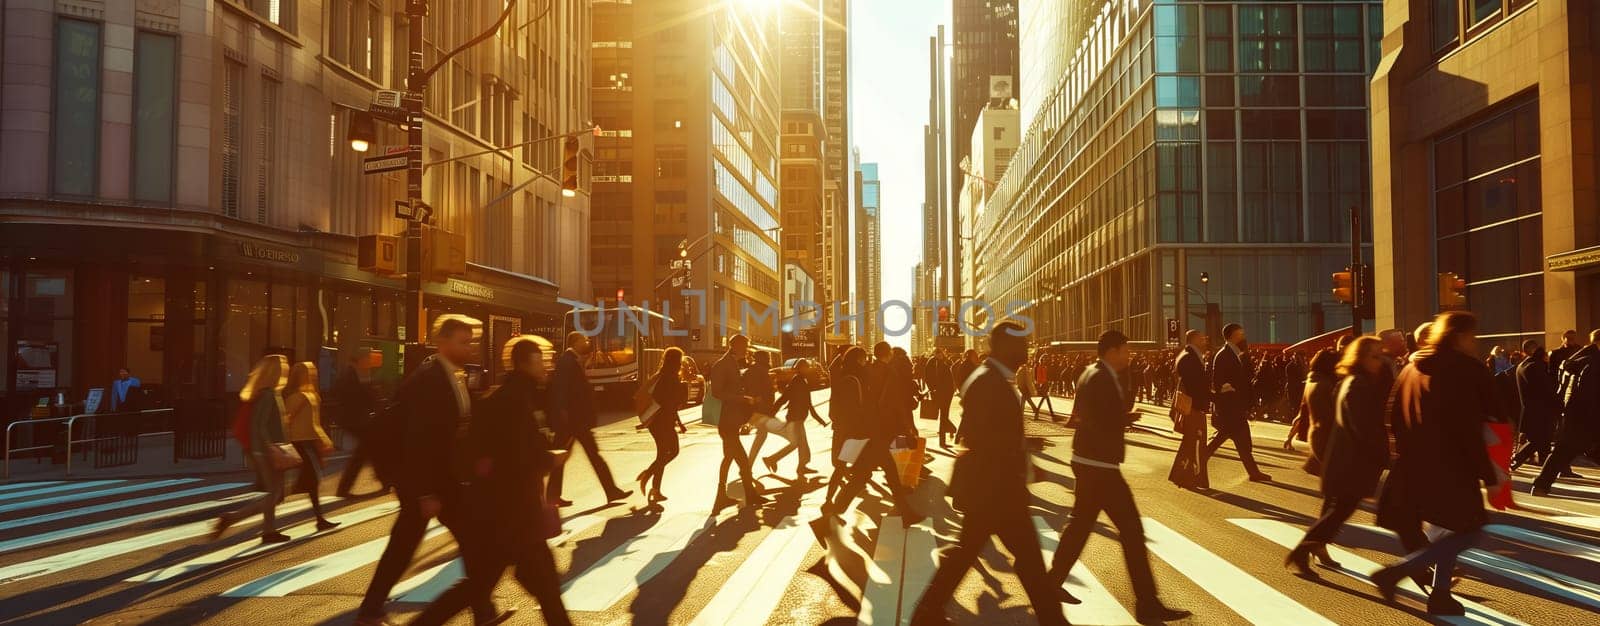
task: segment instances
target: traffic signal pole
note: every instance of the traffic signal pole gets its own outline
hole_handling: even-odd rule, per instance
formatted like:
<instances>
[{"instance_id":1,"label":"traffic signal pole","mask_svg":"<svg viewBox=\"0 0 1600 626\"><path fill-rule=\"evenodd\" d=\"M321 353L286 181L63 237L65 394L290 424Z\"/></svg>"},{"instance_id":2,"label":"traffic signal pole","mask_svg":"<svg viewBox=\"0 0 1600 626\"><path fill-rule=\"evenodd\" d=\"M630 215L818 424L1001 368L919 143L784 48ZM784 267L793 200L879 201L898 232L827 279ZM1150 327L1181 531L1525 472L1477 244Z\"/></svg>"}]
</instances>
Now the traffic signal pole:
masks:
<instances>
[{"instance_id":1,"label":"traffic signal pole","mask_svg":"<svg viewBox=\"0 0 1600 626\"><path fill-rule=\"evenodd\" d=\"M402 103L407 125L408 156L406 187L406 196L410 214L405 230L405 292L403 306L403 328L409 327L403 339L406 346L405 354L408 361L424 341L427 325L424 305L423 284L422 242L423 128L424 113L423 96L427 80L423 63L424 45L424 29L428 12L428 0L409 0L406 13L408 20L408 77ZM408 372L415 368L417 363L407 362L404 368Z\"/></svg>"},{"instance_id":2,"label":"traffic signal pole","mask_svg":"<svg viewBox=\"0 0 1600 626\"><path fill-rule=\"evenodd\" d=\"M1359 205L1353 205L1350 212L1351 230L1351 277L1352 295L1350 302L1352 321L1352 337L1358 337L1362 334L1361 301L1364 293L1370 293L1371 286L1362 284L1366 274L1361 271L1363 261L1361 253L1362 231Z\"/></svg>"}]
</instances>

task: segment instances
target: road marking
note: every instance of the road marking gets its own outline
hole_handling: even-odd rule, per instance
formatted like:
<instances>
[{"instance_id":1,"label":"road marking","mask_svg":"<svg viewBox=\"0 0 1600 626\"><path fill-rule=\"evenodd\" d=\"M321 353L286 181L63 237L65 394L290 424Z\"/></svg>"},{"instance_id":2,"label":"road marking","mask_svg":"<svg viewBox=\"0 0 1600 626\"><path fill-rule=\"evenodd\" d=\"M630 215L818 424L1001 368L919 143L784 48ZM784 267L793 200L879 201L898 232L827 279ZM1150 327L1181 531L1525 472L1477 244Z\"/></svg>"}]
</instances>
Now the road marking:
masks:
<instances>
[{"instance_id":1,"label":"road marking","mask_svg":"<svg viewBox=\"0 0 1600 626\"><path fill-rule=\"evenodd\" d=\"M418 603L428 603L433 601L457 580L465 575L464 562L458 557L445 563L435 566L402 581L391 590L390 598L401 602ZM584 531L607 518L594 515L580 515L563 521L563 532L550 542L553 545L562 545L568 539Z\"/></svg>"},{"instance_id":2,"label":"road marking","mask_svg":"<svg viewBox=\"0 0 1600 626\"><path fill-rule=\"evenodd\" d=\"M30 481L6 485L0 485L0 493L4 493L21 489L27 489L36 488L59 484L63 481Z\"/></svg>"},{"instance_id":3,"label":"road marking","mask_svg":"<svg viewBox=\"0 0 1600 626\"><path fill-rule=\"evenodd\" d=\"M80 489L87 489L126 482L120 479L103 480L68 483L30 490L11 493L0 494L0 501L7 501L16 499Z\"/></svg>"},{"instance_id":4,"label":"road marking","mask_svg":"<svg viewBox=\"0 0 1600 626\"><path fill-rule=\"evenodd\" d=\"M155 530L121 540L52 555L6 567L0 568L0 584L61 572L87 564L124 555L140 550L208 534L212 531L213 520L203 520L165 529ZM252 494L242 495L208 503L198 504L163 512L163 516L176 515L227 504L247 497ZM284 516L309 508L309 501L299 501L278 508L277 515ZM118 524L124 520L114 520L104 524ZM89 532L100 530L95 524ZM46 543L48 539L36 543Z\"/></svg>"},{"instance_id":5,"label":"road marking","mask_svg":"<svg viewBox=\"0 0 1600 626\"><path fill-rule=\"evenodd\" d=\"M929 585L937 569L938 553L938 543L931 530L923 525L915 525L906 530L904 566L900 578L899 621L900 626L909 625L918 603Z\"/></svg>"},{"instance_id":6,"label":"road marking","mask_svg":"<svg viewBox=\"0 0 1600 626\"><path fill-rule=\"evenodd\" d=\"M235 587L224 592L220 597L282 597L310 586L347 573L379 559L390 538L385 536L284 569ZM423 539L425 541L443 533L446 529L436 520L431 520Z\"/></svg>"},{"instance_id":7,"label":"road marking","mask_svg":"<svg viewBox=\"0 0 1600 626\"><path fill-rule=\"evenodd\" d=\"M38 524L145 505L245 487L250 483L223 483L199 487L186 490L106 503L29 517L6 523L0 523L0 530L10 530Z\"/></svg>"},{"instance_id":8,"label":"road marking","mask_svg":"<svg viewBox=\"0 0 1600 626\"><path fill-rule=\"evenodd\" d=\"M790 582L815 544L808 524L821 516L815 507L823 501L821 490L813 490L803 497L799 506L800 514L783 517L750 553L709 602L694 618L689 626L717 626L736 623L761 624L767 622L782 600Z\"/></svg>"},{"instance_id":9,"label":"road marking","mask_svg":"<svg viewBox=\"0 0 1600 626\"><path fill-rule=\"evenodd\" d=\"M1080 559L1073 566L1065 587L1081 600L1081 604L1067 606L1069 617L1074 624L1101 625L1120 625L1137 623L1136 619L1094 575ZM1059 530L1055 528L1043 517L1034 516L1034 525L1039 531L1044 560L1048 568L1059 545Z\"/></svg>"},{"instance_id":10,"label":"road marking","mask_svg":"<svg viewBox=\"0 0 1600 626\"><path fill-rule=\"evenodd\" d=\"M1291 550L1305 534L1302 529L1277 520L1255 519L1229 519L1231 523ZM1522 621L1456 595L1466 609L1466 616L1440 620L1455 624L1486 624L1500 626L1527 626ZM1337 571L1352 578L1371 584L1370 576L1383 567L1378 564L1332 544L1327 544L1330 555L1342 565ZM1399 593L1425 603L1428 595L1407 578L1402 580L1398 587Z\"/></svg>"},{"instance_id":11,"label":"road marking","mask_svg":"<svg viewBox=\"0 0 1600 626\"><path fill-rule=\"evenodd\" d=\"M1561 523L1594 529L1600 529L1600 518L1584 515L1562 515L1553 517L1554 520Z\"/></svg>"},{"instance_id":12,"label":"road marking","mask_svg":"<svg viewBox=\"0 0 1600 626\"><path fill-rule=\"evenodd\" d=\"M255 556L300 543L304 539L333 533L360 523L398 511L398 503L390 502L366 507L330 518L342 526L323 532L315 532L315 521L311 520L284 530L291 538L290 542L274 544L264 544L257 541L248 541L230 546L169 566L127 578L126 582L160 582L179 577L223 563ZM337 499L323 501L324 507L334 503Z\"/></svg>"},{"instance_id":13,"label":"road marking","mask_svg":"<svg viewBox=\"0 0 1600 626\"><path fill-rule=\"evenodd\" d=\"M1457 557L1462 562L1473 565L1485 571L1518 581L1533 588L1561 597L1571 602L1588 605L1600 611L1600 585L1572 578L1544 568L1479 549L1467 549ZM1395 534L1384 528L1368 525L1353 525L1361 529L1391 537Z\"/></svg>"},{"instance_id":14,"label":"road marking","mask_svg":"<svg viewBox=\"0 0 1600 626\"><path fill-rule=\"evenodd\" d=\"M79 526L74 526L62 529L0 542L0 554L11 552L49 543L57 542L142 523L221 507L236 503L258 494L246 493L221 499L155 511ZM285 509L280 508L278 513L282 515Z\"/></svg>"},{"instance_id":15,"label":"road marking","mask_svg":"<svg viewBox=\"0 0 1600 626\"><path fill-rule=\"evenodd\" d=\"M1335 624L1281 592L1152 518L1144 517L1143 521L1149 542L1150 551L1196 583L1246 620L1256 624Z\"/></svg>"},{"instance_id":16,"label":"road marking","mask_svg":"<svg viewBox=\"0 0 1600 626\"><path fill-rule=\"evenodd\" d=\"M872 561L867 563L867 578L866 587L862 596L858 623L864 626L874 624L895 624L898 617L900 583L904 559L906 535L899 516L885 516L880 525Z\"/></svg>"},{"instance_id":17,"label":"road marking","mask_svg":"<svg viewBox=\"0 0 1600 626\"><path fill-rule=\"evenodd\" d=\"M641 534L629 539L591 566L562 586L562 601L568 611L604 611L647 582L669 565L673 557L705 530L715 525L721 517L713 518L707 512L675 514L667 517Z\"/></svg>"},{"instance_id":18,"label":"road marking","mask_svg":"<svg viewBox=\"0 0 1600 626\"><path fill-rule=\"evenodd\" d=\"M1514 526L1499 524L1489 524L1484 527L1485 531L1504 538L1533 544L1555 552L1587 560L1600 566L1600 547Z\"/></svg>"}]
</instances>

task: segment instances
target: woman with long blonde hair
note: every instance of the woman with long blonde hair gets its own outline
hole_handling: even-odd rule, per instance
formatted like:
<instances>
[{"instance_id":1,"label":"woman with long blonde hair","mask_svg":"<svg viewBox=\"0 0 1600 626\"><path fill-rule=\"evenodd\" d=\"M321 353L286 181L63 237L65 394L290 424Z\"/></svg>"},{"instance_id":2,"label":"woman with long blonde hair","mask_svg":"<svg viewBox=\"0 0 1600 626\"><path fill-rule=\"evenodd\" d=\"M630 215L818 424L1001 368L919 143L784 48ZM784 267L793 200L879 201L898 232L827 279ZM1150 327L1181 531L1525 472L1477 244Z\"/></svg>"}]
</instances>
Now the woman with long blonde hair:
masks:
<instances>
[{"instance_id":1,"label":"woman with long blonde hair","mask_svg":"<svg viewBox=\"0 0 1600 626\"><path fill-rule=\"evenodd\" d=\"M283 499L283 470L278 468L273 459L281 453L280 445L288 442L283 429L284 405L281 394L287 383L288 360L282 355L265 355L253 367L239 395L240 401L249 405L249 446L245 454L256 474L259 485L265 493L241 506L218 517L212 535L213 539L219 538L230 526L242 519L260 513L263 517L261 543L286 543L290 538L275 529L275 505Z\"/></svg>"},{"instance_id":2,"label":"woman with long blonde hair","mask_svg":"<svg viewBox=\"0 0 1600 626\"><path fill-rule=\"evenodd\" d=\"M317 521L316 526L319 531L331 529L339 524L326 519L320 503L319 488L322 475L323 457L333 449L332 442L322 428L316 366L310 362L301 362L294 365L289 373L284 393L285 418L284 430L302 460L293 490L307 492Z\"/></svg>"}]
</instances>

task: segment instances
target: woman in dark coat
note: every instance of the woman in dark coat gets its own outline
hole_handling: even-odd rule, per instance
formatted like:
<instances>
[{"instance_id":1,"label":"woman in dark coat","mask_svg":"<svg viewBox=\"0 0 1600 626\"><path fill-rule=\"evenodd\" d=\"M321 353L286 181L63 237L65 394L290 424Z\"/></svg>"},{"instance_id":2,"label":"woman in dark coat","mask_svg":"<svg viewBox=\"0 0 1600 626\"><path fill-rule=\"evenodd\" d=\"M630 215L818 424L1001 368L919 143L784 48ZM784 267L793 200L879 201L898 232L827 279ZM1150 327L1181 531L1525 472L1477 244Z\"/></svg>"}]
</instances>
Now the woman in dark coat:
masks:
<instances>
[{"instance_id":1,"label":"woman in dark coat","mask_svg":"<svg viewBox=\"0 0 1600 626\"><path fill-rule=\"evenodd\" d=\"M1379 499L1378 524L1400 534L1409 549L1417 546L1422 521L1450 530L1448 534L1396 564L1374 573L1371 578L1385 599L1392 599L1399 580L1434 566L1434 581L1427 606L1431 615L1464 615L1464 607L1449 594L1457 554L1476 543L1487 520L1480 483L1492 486L1506 479L1489 457L1485 440L1487 412L1495 409L1491 372L1476 358L1475 317L1470 313L1454 311L1441 314L1432 324L1427 348L1398 376L1389 406L1390 422L1395 432L1397 458Z\"/></svg>"},{"instance_id":2,"label":"woman in dark coat","mask_svg":"<svg viewBox=\"0 0 1600 626\"><path fill-rule=\"evenodd\" d=\"M850 439L863 439L868 437L861 377L867 359L865 351L861 347L853 346L844 352L836 371L831 372L830 419L833 424L832 454L833 470L828 484L825 501L831 501L838 490L842 487L848 463L843 461L840 457L845 442Z\"/></svg>"},{"instance_id":3,"label":"woman in dark coat","mask_svg":"<svg viewBox=\"0 0 1600 626\"><path fill-rule=\"evenodd\" d=\"M680 449L678 434L686 431L680 420L679 411L687 399L687 388L681 378L683 351L675 346L664 351L660 368L653 378L651 393L653 404L658 408L646 421L637 426L636 430L649 430L655 443L657 451L655 459L638 477L641 493L646 495L649 503L657 503L667 499L660 489L665 466L678 456ZM654 488L645 489L651 478L655 479Z\"/></svg>"},{"instance_id":4,"label":"woman in dark coat","mask_svg":"<svg viewBox=\"0 0 1600 626\"><path fill-rule=\"evenodd\" d=\"M1310 557L1315 554L1321 563L1329 567L1339 566L1327 553L1326 547L1365 498L1372 496L1389 461L1388 441L1385 426L1385 405L1389 392L1385 370L1387 366L1378 338L1369 336L1359 338L1347 347L1334 375L1344 377L1337 393L1337 410L1334 423L1326 426L1313 426L1312 441L1315 452L1320 428L1326 445L1315 458L1320 458L1323 498L1321 517L1307 532L1304 538L1287 556L1286 565L1294 567L1303 575L1316 576L1310 568ZM1333 352L1318 354L1318 361Z\"/></svg>"}]
</instances>

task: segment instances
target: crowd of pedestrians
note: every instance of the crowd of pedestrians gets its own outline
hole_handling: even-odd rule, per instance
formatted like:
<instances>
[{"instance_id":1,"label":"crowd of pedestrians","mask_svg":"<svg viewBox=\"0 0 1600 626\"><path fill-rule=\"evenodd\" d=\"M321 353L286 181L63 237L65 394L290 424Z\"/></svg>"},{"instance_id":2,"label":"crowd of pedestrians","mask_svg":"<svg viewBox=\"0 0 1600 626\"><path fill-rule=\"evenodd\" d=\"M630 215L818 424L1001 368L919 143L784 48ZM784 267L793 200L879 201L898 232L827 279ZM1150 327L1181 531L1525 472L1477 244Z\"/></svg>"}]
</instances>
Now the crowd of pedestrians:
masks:
<instances>
[{"instance_id":1,"label":"crowd of pedestrians","mask_svg":"<svg viewBox=\"0 0 1600 626\"><path fill-rule=\"evenodd\" d=\"M1338 568L1327 547L1366 498L1378 498L1378 524L1394 532L1408 556L1372 576L1385 598L1407 577L1429 590L1429 613L1461 616L1463 609L1450 593L1456 555L1474 544L1487 520L1482 489L1509 482L1509 472L1489 457L1496 422L1509 422L1519 442L1509 466L1540 465L1532 493L1546 495L1579 454L1592 453L1600 430L1600 333L1567 333L1561 346L1549 352L1532 339L1513 351L1480 352L1472 314L1450 311L1416 330L1343 338L1336 347L1304 355L1253 351L1242 325L1228 324L1215 350L1205 332L1189 331L1179 349L1140 352L1117 330L1101 334L1093 355L1030 353L1028 337L1012 322L994 326L987 353L937 351L915 359L886 343L840 350L826 369L832 387L826 420L811 400L822 366L800 359L781 389L774 384L770 355L736 334L708 372L722 454L713 508L767 503L752 466L759 459L771 473L793 452L797 484L813 473L806 421L832 428L831 471L814 529L822 542L842 537L843 513L880 481L902 525L915 525L927 516L911 498L921 461L906 472L904 450L922 451L916 416L937 422L939 444L957 457L946 495L965 519L914 613L913 623L940 623L955 588L993 537L1005 544L1040 623L1067 623L1062 606L1079 602L1063 587L1103 512L1118 532L1141 624L1189 616L1162 603L1149 561L1138 503L1121 469L1137 402L1166 404L1181 442L1168 476L1179 487L1207 491L1209 457L1231 444L1251 481L1272 481L1254 462L1251 420L1271 416L1293 417L1286 449L1298 438L1308 446L1303 470L1321 478L1322 511L1284 561L1301 576L1317 577L1313 562ZM538 603L546 623L569 624L561 599L560 575L546 540L559 532L564 462L575 445L583 447L608 502L633 494L617 485L595 441L596 409L583 366L591 345L581 333L570 334L561 353L543 338L522 335L504 344L500 384L478 396L466 382L476 331L468 318L441 316L430 339L438 351L405 377L388 402L372 380L379 354L362 348L350 351L332 385L333 419L356 442L336 492L347 497L364 465L373 467L384 492L395 490L401 508L358 613L357 624L386 624L385 604L435 518L453 533L465 564L465 576L421 613L414 623L439 624L468 609L478 625L506 620L491 593L507 568ZM263 494L216 519L214 537L245 517L262 515L261 542L289 541L274 525L273 510L290 489L308 492L318 532L338 525L323 515L318 491L331 441L325 430L316 367L272 354L259 361L241 393L235 429ZM1045 563L1028 509L1036 471L1023 432L1029 411L1070 421L1074 503L1051 563ZM669 348L633 400L657 453L635 482L649 507L668 500L662 485L687 429L678 413L687 402L682 349ZM1047 401L1051 396L1072 398L1062 416ZM765 457L760 452L772 436L784 443ZM1424 523L1446 531L1429 538ZM748 449L740 435L758 433ZM739 491L727 489L735 469ZM958 397L961 420L950 416Z\"/></svg>"}]
</instances>

